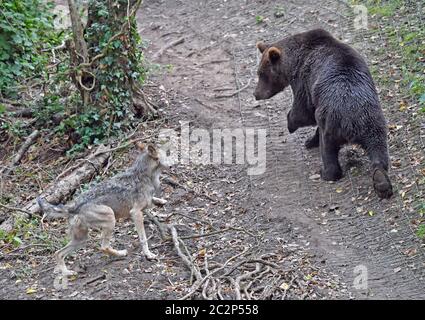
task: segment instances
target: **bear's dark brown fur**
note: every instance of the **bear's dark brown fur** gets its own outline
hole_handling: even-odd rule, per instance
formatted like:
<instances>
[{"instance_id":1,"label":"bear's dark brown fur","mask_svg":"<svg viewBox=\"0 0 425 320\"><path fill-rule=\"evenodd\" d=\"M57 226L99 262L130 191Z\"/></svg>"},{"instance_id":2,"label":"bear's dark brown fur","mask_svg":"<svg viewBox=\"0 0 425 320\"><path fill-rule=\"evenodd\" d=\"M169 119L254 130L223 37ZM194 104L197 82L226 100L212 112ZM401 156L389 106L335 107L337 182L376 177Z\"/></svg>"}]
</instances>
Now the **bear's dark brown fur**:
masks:
<instances>
[{"instance_id":1,"label":"bear's dark brown fur","mask_svg":"<svg viewBox=\"0 0 425 320\"><path fill-rule=\"evenodd\" d=\"M356 143L364 148L372 163L372 176L374 188L380 198L389 198L393 194L392 186L387 174L389 163L387 140L387 127L375 86L365 61L353 48L336 40L330 33L321 29L317 29L284 38L280 41L269 45L260 43L256 46L263 53L258 71L259 81L254 94L257 100L267 99L284 90L287 86L291 86L294 98L293 106L288 114L288 129L291 134L303 126L318 126L315 135L306 142L306 147L310 148L319 146L323 165L321 175L324 180L339 180L343 175L338 159L339 149L346 143Z\"/></svg>"}]
</instances>

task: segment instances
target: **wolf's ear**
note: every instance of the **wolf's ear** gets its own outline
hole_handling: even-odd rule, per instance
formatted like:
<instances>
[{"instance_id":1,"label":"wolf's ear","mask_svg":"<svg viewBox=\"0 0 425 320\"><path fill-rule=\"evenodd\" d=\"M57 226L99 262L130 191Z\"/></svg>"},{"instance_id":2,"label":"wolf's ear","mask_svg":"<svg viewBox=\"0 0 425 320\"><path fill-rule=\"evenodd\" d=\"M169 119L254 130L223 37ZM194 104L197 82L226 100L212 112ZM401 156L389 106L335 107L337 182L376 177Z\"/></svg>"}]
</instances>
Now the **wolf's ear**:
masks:
<instances>
[{"instance_id":1,"label":"wolf's ear","mask_svg":"<svg viewBox=\"0 0 425 320\"><path fill-rule=\"evenodd\" d=\"M153 145L149 144L147 148L148 150L149 156L155 160L159 159L158 153L156 149Z\"/></svg>"},{"instance_id":2,"label":"wolf's ear","mask_svg":"<svg viewBox=\"0 0 425 320\"><path fill-rule=\"evenodd\" d=\"M140 142L137 142L135 143L138 149L142 151L144 151L144 150L146 146L146 145Z\"/></svg>"},{"instance_id":3,"label":"wolf's ear","mask_svg":"<svg viewBox=\"0 0 425 320\"><path fill-rule=\"evenodd\" d=\"M258 42L256 45L260 52L262 53L267 49L267 45L262 42Z\"/></svg>"},{"instance_id":4,"label":"wolf's ear","mask_svg":"<svg viewBox=\"0 0 425 320\"><path fill-rule=\"evenodd\" d=\"M281 50L276 47L271 47L270 49L269 47L268 53L269 57L272 62L275 62L279 60L281 56Z\"/></svg>"}]
</instances>

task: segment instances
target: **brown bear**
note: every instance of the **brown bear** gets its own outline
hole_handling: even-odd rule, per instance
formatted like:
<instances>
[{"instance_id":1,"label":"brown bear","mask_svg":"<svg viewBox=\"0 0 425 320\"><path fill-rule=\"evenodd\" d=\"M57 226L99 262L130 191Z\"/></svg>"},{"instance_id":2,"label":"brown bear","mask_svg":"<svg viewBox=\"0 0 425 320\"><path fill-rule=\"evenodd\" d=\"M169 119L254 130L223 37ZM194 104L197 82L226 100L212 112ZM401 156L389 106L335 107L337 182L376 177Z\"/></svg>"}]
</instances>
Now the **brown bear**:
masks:
<instances>
[{"instance_id":1,"label":"brown bear","mask_svg":"<svg viewBox=\"0 0 425 320\"><path fill-rule=\"evenodd\" d=\"M267 99L284 90L287 86L291 86L294 99L293 105L288 114L288 129L291 134L303 126L318 126L315 135L306 142L306 148L319 147L322 161L321 177L325 180L336 181L342 177L342 171L338 159L339 150L346 143L358 144L367 152L372 164L372 176L374 189L380 198L390 198L393 194L391 182L388 176L389 160L387 141L387 125L380 104L379 98L372 78L366 63L359 53L349 46L337 40L325 30L317 29L289 36L275 43L268 45L261 43L256 44L263 56L258 71L259 80L254 95L257 100Z\"/></svg>"}]
</instances>

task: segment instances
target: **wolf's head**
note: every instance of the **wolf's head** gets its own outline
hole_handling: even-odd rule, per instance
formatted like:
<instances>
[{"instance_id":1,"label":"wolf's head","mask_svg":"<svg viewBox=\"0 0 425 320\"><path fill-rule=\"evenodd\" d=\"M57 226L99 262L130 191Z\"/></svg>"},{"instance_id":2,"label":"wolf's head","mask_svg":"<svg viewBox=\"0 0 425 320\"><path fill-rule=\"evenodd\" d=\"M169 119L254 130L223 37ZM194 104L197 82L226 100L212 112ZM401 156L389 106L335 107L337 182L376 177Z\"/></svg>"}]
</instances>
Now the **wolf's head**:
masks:
<instances>
[{"instance_id":1,"label":"wolf's head","mask_svg":"<svg viewBox=\"0 0 425 320\"><path fill-rule=\"evenodd\" d=\"M160 173L163 170L169 167L165 156L164 151L156 147L152 144L143 144L138 142L136 144L137 148L142 152L138 157L135 164L135 168L138 172L143 173L153 178L153 175Z\"/></svg>"}]
</instances>

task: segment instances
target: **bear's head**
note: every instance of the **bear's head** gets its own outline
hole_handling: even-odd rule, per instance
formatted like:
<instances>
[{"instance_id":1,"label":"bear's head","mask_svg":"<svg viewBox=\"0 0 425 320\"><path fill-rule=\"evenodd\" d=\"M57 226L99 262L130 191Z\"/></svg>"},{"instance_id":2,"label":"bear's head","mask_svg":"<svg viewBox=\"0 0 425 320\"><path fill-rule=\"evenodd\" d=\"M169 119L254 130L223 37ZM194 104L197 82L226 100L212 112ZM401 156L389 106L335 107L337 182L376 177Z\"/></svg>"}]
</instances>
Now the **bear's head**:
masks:
<instances>
[{"instance_id":1,"label":"bear's head","mask_svg":"<svg viewBox=\"0 0 425 320\"><path fill-rule=\"evenodd\" d=\"M268 99L272 97L276 94L284 90L289 84L289 80L285 70L284 61L284 54L283 49L273 46L269 46L261 42L256 45L262 54L262 58L257 72L259 79L257 86L254 93L256 100Z\"/></svg>"}]
</instances>

